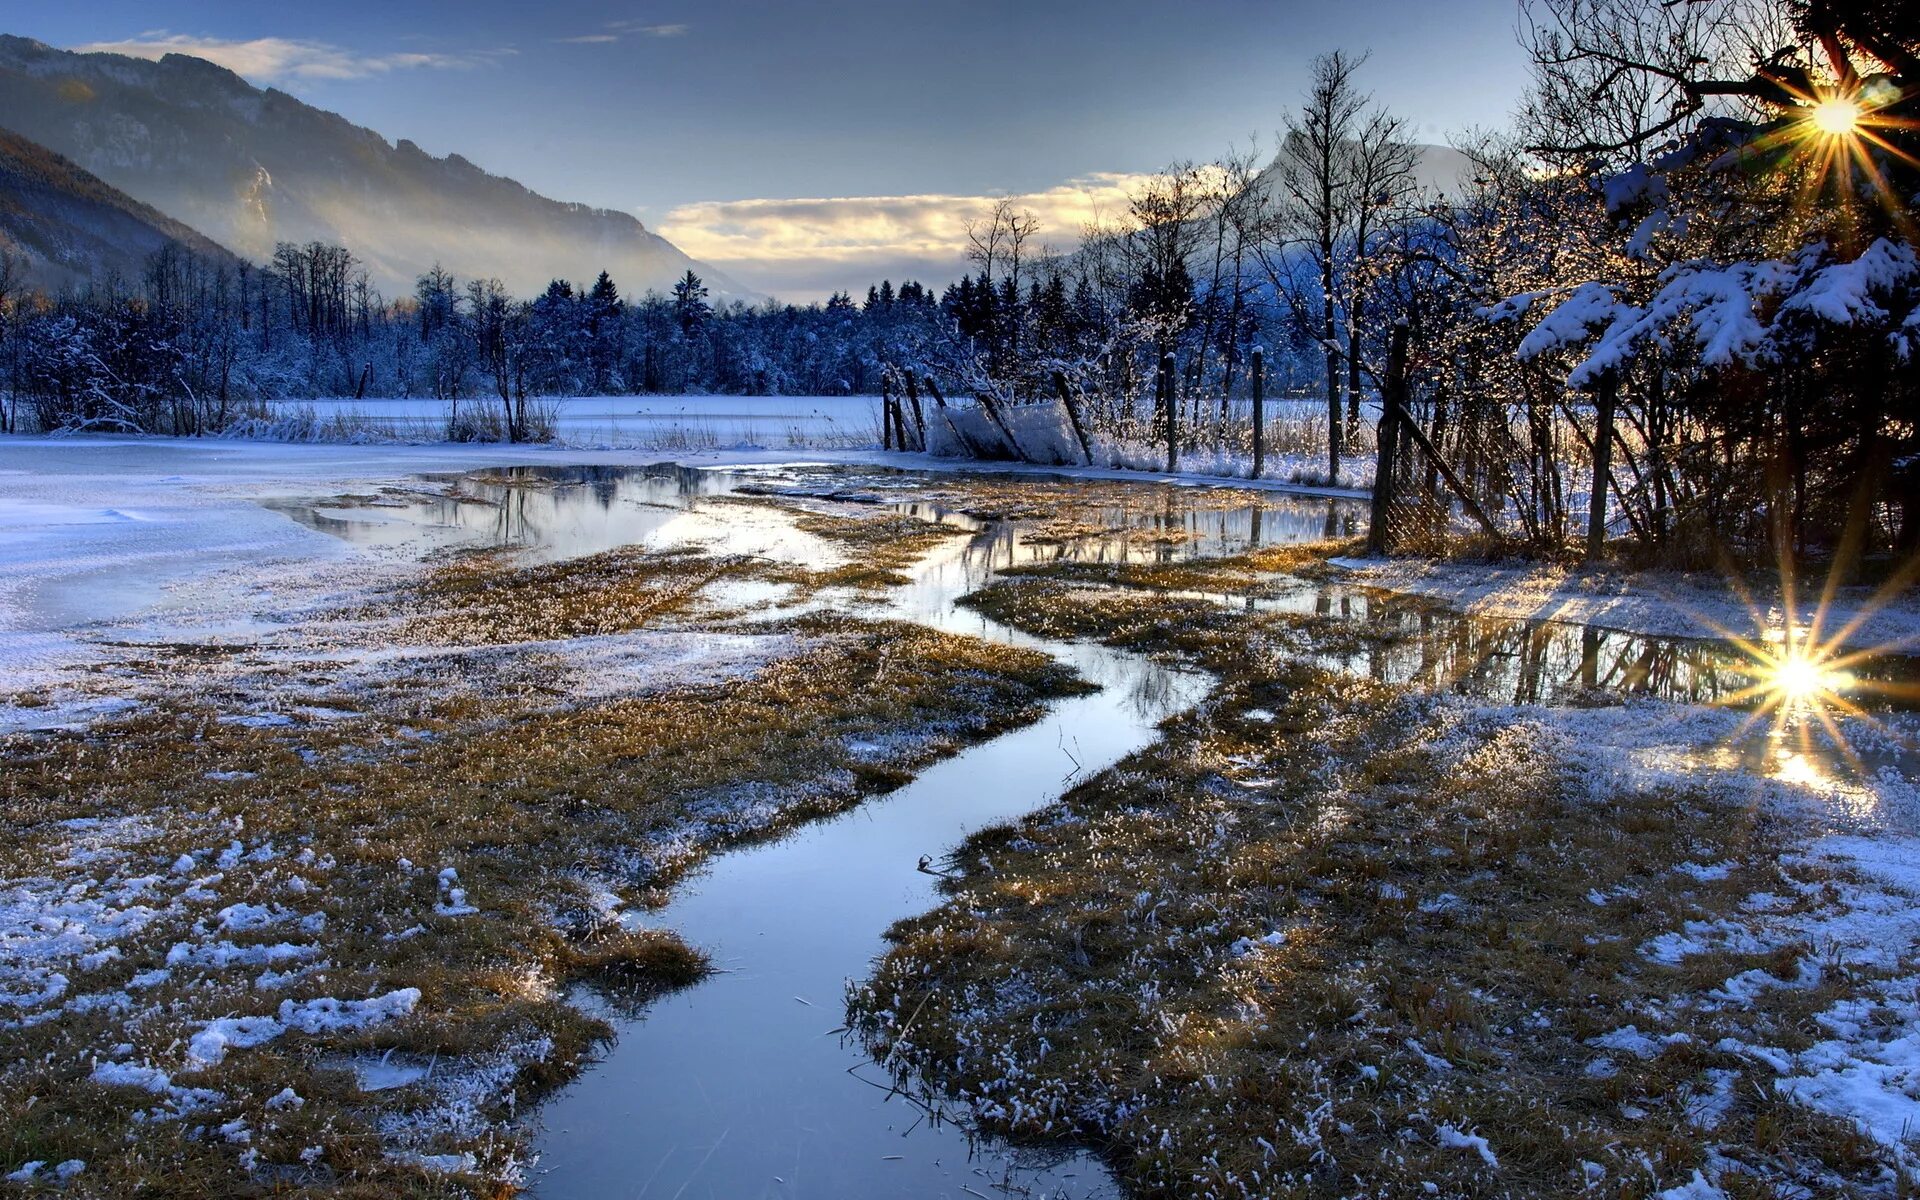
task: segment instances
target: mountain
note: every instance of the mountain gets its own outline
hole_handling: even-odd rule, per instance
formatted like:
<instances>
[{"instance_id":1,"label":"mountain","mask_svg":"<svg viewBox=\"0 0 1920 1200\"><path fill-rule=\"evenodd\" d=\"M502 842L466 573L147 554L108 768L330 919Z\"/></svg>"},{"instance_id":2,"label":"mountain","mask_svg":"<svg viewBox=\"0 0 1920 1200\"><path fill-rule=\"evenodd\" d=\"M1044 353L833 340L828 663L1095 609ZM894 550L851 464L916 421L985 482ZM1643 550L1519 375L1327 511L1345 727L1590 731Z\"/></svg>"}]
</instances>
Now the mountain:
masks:
<instances>
[{"instance_id":1,"label":"mountain","mask_svg":"<svg viewBox=\"0 0 1920 1200\"><path fill-rule=\"evenodd\" d=\"M1421 193L1432 196L1459 198L1480 171L1478 164L1466 154L1452 147L1425 143L1412 143L1410 147L1414 154L1412 182ZM1260 175L1271 194L1279 188L1280 158L1261 170Z\"/></svg>"},{"instance_id":2,"label":"mountain","mask_svg":"<svg viewBox=\"0 0 1920 1200\"><path fill-rule=\"evenodd\" d=\"M25 282L51 292L117 277L130 284L140 279L150 255L172 243L214 262L233 262L233 255L200 233L119 191L67 159L21 136L0 128L0 245L22 253L26 263Z\"/></svg>"},{"instance_id":3,"label":"mountain","mask_svg":"<svg viewBox=\"0 0 1920 1200\"><path fill-rule=\"evenodd\" d=\"M497 276L516 294L535 295L554 276L586 283L605 268L625 293L667 288L689 268L699 274L718 299L756 299L754 292L689 257L626 213L554 201L453 154L437 159L408 140L390 144L382 135L274 89L258 89L231 71L201 59L171 53L157 62L112 54L66 52L26 38L0 35L0 121L27 137L68 157L116 188L189 224L242 255L264 262L278 242L320 240L344 245L365 263L376 284L391 296L412 292L415 278L436 261L459 277Z\"/></svg>"},{"instance_id":4,"label":"mountain","mask_svg":"<svg viewBox=\"0 0 1920 1200\"><path fill-rule=\"evenodd\" d=\"M1428 144L1414 144L1417 155L1414 171L1416 184L1424 192L1450 198L1458 199L1481 171L1481 167L1468 155L1453 147Z\"/></svg>"}]
</instances>

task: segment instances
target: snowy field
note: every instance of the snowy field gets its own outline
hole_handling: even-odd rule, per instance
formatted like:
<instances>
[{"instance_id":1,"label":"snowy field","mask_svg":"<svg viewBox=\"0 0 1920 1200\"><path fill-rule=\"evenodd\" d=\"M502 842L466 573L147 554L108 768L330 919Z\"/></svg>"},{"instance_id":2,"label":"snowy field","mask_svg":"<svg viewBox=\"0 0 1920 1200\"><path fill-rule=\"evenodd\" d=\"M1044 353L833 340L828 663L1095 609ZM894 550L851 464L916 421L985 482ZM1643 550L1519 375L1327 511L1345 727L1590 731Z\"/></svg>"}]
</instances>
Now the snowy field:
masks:
<instances>
[{"instance_id":1,"label":"snowy field","mask_svg":"<svg viewBox=\"0 0 1920 1200\"><path fill-rule=\"evenodd\" d=\"M691 450L724 447L842 447L879 442L880 400L871 396L820 396L642 395L542 398L532 402L537 409L552 411L555 440L571 446L659 447ZM400 440L440 440L451 410L447 402L421 398L327 399L279 404L279 413L292 416L309 410L320 424L389 435ZM465 412L496 401L469 399L459 402Z\"/></svg>"}]
</instances>

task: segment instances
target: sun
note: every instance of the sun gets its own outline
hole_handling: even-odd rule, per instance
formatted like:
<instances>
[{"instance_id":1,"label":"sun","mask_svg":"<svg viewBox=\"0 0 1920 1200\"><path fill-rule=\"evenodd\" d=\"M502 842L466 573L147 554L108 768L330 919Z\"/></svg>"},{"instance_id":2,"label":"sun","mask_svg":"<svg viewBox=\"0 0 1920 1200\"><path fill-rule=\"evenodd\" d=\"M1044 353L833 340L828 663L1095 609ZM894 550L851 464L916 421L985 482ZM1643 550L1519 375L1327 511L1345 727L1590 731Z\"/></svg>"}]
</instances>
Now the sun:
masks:
<instances>
[{"instance_id":1,"label":"sun","mask_svg":"<svg viewBox=\"0 0 1920 1200\"><path fill-rule=\"evenodd\" d=\"M1851 136L1857 134L1863 113L1859 104L1849 97L1834 96L1822 100L1811 108L1808 119L1822 133L1832 137Z\"/></svg>"},{"instance_id":2,"label":"sun","mask_svg":"<svg viewBox=\"0 0 1920 1200\"><path fill-rule=\"evenodd\" d=\"M1796 650L1785 653L1766 666L1770 677L1765 684L1785 703L1791 705L1805 705L1848 690L1853 681L1845 672L1831 668L1816 655Z\"/></svg>"}]
</instances>

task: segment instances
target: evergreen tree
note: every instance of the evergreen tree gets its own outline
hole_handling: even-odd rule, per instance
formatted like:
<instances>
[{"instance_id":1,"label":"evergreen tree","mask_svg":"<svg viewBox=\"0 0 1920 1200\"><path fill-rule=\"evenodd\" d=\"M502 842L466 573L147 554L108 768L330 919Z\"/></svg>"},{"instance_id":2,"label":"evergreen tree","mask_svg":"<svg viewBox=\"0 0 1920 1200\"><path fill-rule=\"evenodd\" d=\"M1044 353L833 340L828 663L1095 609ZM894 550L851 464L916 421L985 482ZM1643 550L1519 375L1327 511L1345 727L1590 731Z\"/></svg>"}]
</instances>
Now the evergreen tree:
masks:
<instances>
[{"instance_id":1,"label":"evergreen tree","mask_svg":"<svg viewBox=\"0 0 1920 1200\"><path fill-rule=\"evenodd\" d=\"M707 300L708 290L698 276L690 268L681 279L675 283L672 290L674 312L683 336L690 340L705 324L713 312Z\"/></svg>"}]
</instances>

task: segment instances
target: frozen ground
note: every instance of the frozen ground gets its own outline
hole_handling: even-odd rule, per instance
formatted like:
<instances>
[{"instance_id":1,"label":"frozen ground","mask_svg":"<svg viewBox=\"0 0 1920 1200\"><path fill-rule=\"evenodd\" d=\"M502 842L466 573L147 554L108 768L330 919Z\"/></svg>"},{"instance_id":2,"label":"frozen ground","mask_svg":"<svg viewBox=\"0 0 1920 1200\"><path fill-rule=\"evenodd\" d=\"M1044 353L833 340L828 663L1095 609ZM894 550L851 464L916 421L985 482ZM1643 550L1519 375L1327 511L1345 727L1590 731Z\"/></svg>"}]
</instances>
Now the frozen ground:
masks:
<instances>
[{"instance_id":1,"label":"frozen ground","mask_svg":"<svg viewBox=\"0 0 1920 1200\"><path fill-rule=\"evenodd\" d=\"M611 447L667 445L682 448L743 445L774 448L814 445L851 445L879 440L879 399L871 396L646 396L567 397L541 402L553 407L556 438L569 445ZM444 401L418 398L324 399L280 405L282 414L311 412L321 424L387 434L400 439L438 440L442 436L449 409Z\"/></svg>"}]
</instances>

